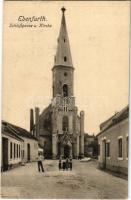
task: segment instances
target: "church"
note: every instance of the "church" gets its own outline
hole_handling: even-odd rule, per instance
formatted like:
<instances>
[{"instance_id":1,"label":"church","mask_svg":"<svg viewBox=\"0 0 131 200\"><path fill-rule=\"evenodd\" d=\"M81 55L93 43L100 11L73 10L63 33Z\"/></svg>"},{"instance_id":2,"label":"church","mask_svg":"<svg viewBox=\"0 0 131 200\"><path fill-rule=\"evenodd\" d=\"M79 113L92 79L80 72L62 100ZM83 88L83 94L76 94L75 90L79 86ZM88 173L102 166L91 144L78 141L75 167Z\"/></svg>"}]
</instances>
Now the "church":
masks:
<instances>
[{"instance_id":1,"label":"church","mask_svg":"<svg viewBox=\"0 0 131 200\"><path fill-rule=\"evenodd\" d=\"M35 124L34 121L34 112L32 108L30 111L30 133L37 137L39 144L43 149L45 158L51 158L55 159L61 156L65 158L70 156L76 158L79 156L84 157L84 111L81 111L79 115L78 109L75 104L74 87L74 67L72 63L72 60L68 35L67 31L65 15L65 9L64 7L61 9L62 13L61 25L59 34L56 54L54 60L54 65L52 69L52 78L53 76L52 85L52 98L51 102L47 108L45 108L41 114L38 107L35 108Z\"/></svg>"}]
</instances>

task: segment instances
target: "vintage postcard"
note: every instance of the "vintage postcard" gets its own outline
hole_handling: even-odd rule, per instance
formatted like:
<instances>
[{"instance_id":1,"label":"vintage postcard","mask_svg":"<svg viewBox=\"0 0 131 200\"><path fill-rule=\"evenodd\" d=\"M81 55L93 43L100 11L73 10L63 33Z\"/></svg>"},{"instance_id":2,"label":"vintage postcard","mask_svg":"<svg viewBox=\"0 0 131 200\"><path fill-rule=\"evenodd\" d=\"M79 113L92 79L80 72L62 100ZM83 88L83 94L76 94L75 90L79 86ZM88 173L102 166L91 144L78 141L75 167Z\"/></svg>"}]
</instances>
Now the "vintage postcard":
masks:
<instances>
[{"instance_id":1,"label":"vintage postcard","mask_svg":"<svg viewBox=\"0 0 131 200\"><path fill-rule=\"evenodd\" d=\"M3 44L2 89L1 154L1 198L30 199L128 199L128 170L129 104L129 43L130 21L130 1L4 1L3 12Z\"/></svg>"}]
</instances>

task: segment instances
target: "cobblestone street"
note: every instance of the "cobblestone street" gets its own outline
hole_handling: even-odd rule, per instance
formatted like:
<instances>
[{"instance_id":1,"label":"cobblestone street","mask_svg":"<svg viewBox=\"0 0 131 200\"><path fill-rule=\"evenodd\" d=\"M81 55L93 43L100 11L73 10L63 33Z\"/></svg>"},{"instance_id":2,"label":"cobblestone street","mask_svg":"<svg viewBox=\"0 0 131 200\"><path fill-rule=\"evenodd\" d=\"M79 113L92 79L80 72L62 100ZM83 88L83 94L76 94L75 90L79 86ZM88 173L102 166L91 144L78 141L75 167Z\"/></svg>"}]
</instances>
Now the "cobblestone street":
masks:
<instances>
[{"instance_id":1,"label":"cobblestone street","mask_svg":"<svg viewBox=\"0 0 131 200\"><path fill-rule=\"evenodd\" d=\"M37 170L37 163L30 163L3 173L2 174L2 198L73 198L102 199L100 198L109 199L123 199L127 198L127 188L128 184L127 180L114 176L106 172L97 169L97 161L83 162L73 160L73 171L59 171L57 167L59 162L55 160L44 160L45 173L39 173Z\"/></svg>"}]
</instances>

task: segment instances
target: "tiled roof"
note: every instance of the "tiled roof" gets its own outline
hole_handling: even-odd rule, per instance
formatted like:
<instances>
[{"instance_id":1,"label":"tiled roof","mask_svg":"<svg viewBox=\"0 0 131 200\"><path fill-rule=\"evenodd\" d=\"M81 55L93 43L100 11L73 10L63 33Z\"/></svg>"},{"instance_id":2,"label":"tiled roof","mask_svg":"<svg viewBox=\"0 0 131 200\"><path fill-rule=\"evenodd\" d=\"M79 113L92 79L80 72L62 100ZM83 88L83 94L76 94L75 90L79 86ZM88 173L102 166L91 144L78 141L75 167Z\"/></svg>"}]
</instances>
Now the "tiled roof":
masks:
<instances>
[{"instance_id":1,"label":"tiled roof","mask_svg":"<svg viewBox=\"0 0 131 200\"><path fill-rule=\"evenodd\" d=\"M18 136L16 132L9 127L6 122L2 122L2 132L3 134L11 137L17 140L24 141L21 137Z\"/></svg>"},{"instance_id":2,"label":"tiled roof","mask_svg":"<svg viewBox=\"0 0 131 200\"><path fill-rule=\"evenodd\" d=\"M128 105L124 108L119 112L118 112L114 115L104 122L100 124L100 129L101 131L96 135L98 136L99 135L106 130L115 125L119 123L125 119L129 117L129 105Z\"/></svg>"},{"instance_id":3,"label":"tiled roof","mask_svg":"<svg viewBox=\"0 0 131 200\"><path fill-rule=\"evenodd\" d=\"M14 132L17 136L24 137L36 140L38 139L36 138L29 132L27 130L12 124L5 121L2 121L2 125L3 123L9 131L10 128L10 131Z\"/></svg>"}]
</instances>

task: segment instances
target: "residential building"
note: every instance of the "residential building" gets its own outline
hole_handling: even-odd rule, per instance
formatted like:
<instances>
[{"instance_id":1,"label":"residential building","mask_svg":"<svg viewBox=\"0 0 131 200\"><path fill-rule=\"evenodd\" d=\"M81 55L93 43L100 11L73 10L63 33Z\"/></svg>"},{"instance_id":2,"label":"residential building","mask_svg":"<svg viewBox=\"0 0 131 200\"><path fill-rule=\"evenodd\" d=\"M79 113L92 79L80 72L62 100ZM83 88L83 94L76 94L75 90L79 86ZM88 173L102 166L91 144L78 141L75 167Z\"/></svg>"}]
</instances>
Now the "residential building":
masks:
<instances>
[{"instance_id":1,"label":"residential building","mask_svg":"<svg viewBox=\"0 0 131 200\"><path fill-rule=\"evenodd\" d=\"M101 168L105 168L113 171L121 173L128 174L128 147L129 127L129 106L127 106L119 112L116 113L111 117L100 125L100 131L97 136L98 140L99 150L98 161L99 159L99 165Z\"/></svg>"},{"instance_id":2,"label":"residential building","mask_svg":"<svg viewBox=\"0 0 131 200\"><path fill-rule=\"evenodd\" d=\"M92 135L90 134L85 133L84 138L84 155L88 157L97 158L98 154L98 142L97 138L93 133Z\"/></svg>"},{"instance_id":3,"label":"residential building","mask_svg":"<svg viewBox=\"0 0 131 200\"><path fill-rule=\"evenodd\" d=\"M21 137L19 137L8 125L7 127L7 123L3 121L2 123L1 136L1 171L5 171L11 168L20 164L21 164L22 160L22 158L21 154L22 148L24 141Z\"/></svg>"},{"instance_id":4,"label":"residential building","mask_svg":"<svg viewBox=\"0 0 131 200\"><path fill-rule=\"evenodd\" d=\"M4 168L6 170L18 164L24 163L27 162L36 161L36 160L38 156L38 141L31 133L26 130L22 128L12 124L5 121L2 121L2 150L1 148L2 156L2 168Z\"/></svg>"}]
</instances>

